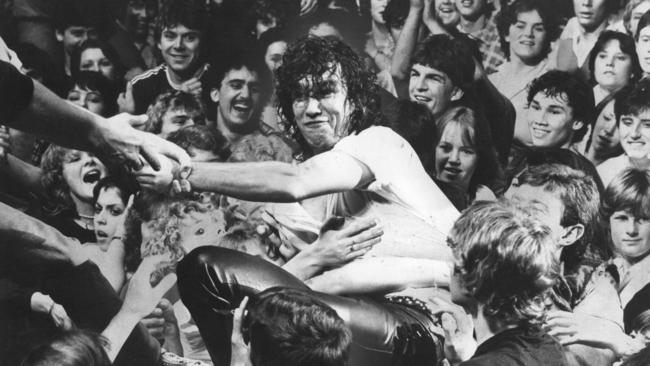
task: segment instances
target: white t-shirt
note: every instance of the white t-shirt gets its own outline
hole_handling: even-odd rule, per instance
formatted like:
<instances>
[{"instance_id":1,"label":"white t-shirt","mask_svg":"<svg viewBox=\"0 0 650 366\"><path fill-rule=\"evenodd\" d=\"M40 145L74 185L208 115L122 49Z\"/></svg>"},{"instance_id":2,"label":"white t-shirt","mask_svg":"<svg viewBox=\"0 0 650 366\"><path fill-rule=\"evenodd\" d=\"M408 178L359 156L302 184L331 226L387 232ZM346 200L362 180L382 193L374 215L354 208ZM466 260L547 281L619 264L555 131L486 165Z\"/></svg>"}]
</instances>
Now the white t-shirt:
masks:
<instances>
[{"instance_id":1,"label":"white t-shirt","mask_svg":"<svg viewBox=\"0 0 650 366\"><path fill-rule=\"evenodd\" d=\"M417 155L409 143L388 127L373 126L358 134L345 137L334 146L333 150L350 155L368 167L376 179L364 187L359 187L353 190L322 196L323 218L334 215L379 220L384 232L382 240L367 254L373 256L397 256L423 258L451 261L451 251L446 244L446 238L459 213L456 209L425 171ZM308 214L300 205L281 204L268 206L269 213L287 229L294 231L310 231L317 234L322 223Z\"/></svg>"}]
</instances>

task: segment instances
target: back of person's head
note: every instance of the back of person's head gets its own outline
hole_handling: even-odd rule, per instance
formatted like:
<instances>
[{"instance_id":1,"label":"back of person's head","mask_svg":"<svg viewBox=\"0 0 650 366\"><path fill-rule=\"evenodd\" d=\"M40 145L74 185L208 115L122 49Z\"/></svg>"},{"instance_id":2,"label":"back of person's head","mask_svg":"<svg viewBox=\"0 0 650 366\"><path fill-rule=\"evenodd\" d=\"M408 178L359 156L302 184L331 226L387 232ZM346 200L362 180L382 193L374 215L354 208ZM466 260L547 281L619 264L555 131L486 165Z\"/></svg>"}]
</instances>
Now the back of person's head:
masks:
<instances>
[{"instance_id":1,"label":"back of person's head","mask_svg":"<svg viewBox=\"0 0 650 366\"><path fill-rule=\"evenodd\" d=\"M455 259L454 275L459 276L463 293L467 292L483 309L484 314L488 320L495 320L509 324L539 324L545 315L548 292L554 285L559 272L558 263L554 253L555 244L549 228L537 220L523 209L505 201L489 202L476 202L463 212L452 228L449 239ZM456 301L460 301L452 288L452 298Z\"/></svg>"},{"instance_id":2,"label":"back of person's head","mask_svg":"<svg viewBox=\"0 0 650 366\"><path fill-rule=\"evenodd\" d=\"M260 293L255 297L248 308L248 314L245 324L248 330L251 349L251 361L254 366L346 366L352 338L350 330L334 310L304 291L286 288L271 288Z\"/></svg>"},{"instance_id":3,"label":"back of person's head","mask_svg":"<svg viewBox=\"0 0 650 366\"><path fill-rule=\"evenodd\" d=\"M589 69L592 82L596 83L595 68L595 62L600 53L604 51L610 41L617 41L621 52L629 57L631 66L630 75L630 83L632 84L639 80L643 73L639 62L639 58L636 51L636 46L633 38L627 34L611 30L604 30L599 36L594 46L590 52L588 62Z\"/></svg>"},{"instance_id":4,"label":"back of person's head","mask_svg":"<svg viewBox=\"0 0 650 366\"><path fill-rule=\"evenodd\" d=\"M535 187L541 187L547 192L555 194L563 204L563 210L559 225L566 227L579 224L584 227L583 236L573 244L563 248L561 258L564 263L565 268L572 270L586 261L590 260L599 261L593 258L585 258L588 249L600 259L606 257L607 249L603 247L603 242L594 241L594 235L597 231L599 223L599 209L600 195L596 184L592 178L583 172L560 164L542 164L530 166L522 171L512 182L513 186L529 185Z\"/></svg>"},{"instance_id":5,"label":"back of person's head","mask_svg":"<svg viewBox=\"0 0 650 366\"><path fill-rule=\"evenodd\" d=\"M207 27L207 22L206 11L202 1L198 0L164 0L155 23L155 39L159 40L164 29L182 25L191 30L200 31L204 37ZM202 47L205 47L207 42L202 42Z\"/></svg>"},{"instance_id":6,"label":"back of person's head","mask_svg":"<svg viewBox=\"0 0 650 366\"><path fill-rule=\"evenodd\" d=\"M210 128L206 126L196 125L187 126L169 134L167 140L174 143L184 149L191 155L190 148L211 151L223 161L226 160L230 153L227 140L218 130Z\"/></svg>"},{"instance_id":7,"label":"back of person's head","mask_svg":"<svg viewBox=\"0 0 650 366\"><path fill-rule=\"evenodd\" d=\"M622 102L615 105L615 113L617 116L619 125L621 122L621 117L629 115L640 116L641 114L650 110L650 79L644 78L637 83L632 90Z\"/></svg>"},{"instance_id":8,"label":"back of person's head","mask_svg":"<svg viewBox=\"0 0 650 366\"><path fill-rule=\"evenodd\" d=\"M551 43L555 41L560 34L560 24L555 10L550 2L546 0L518 0L504 7L497 16L496 20L500 38L501 48L506 57L510 57L510 45L507 39L509 32L509 28L518 23L518 16L522 13L536 11L542 20L543 27L545 32L543 48L539 59L541 60L549 54L551 50Z\"/></svg>"},{"instance_id":9,"label":"back of person's head","mask_svg":"<svg viewBox=\"0 0 650 366\"><path fill-rule=\"evenodd\" d=\"M432 146L434 146L436 139L436 125L434 116L428 108L423 104L408 100L398 100L398 118L392 121L390 127L408 142L416 152L425 169L429 169L429 164L432 159Z\"/></svg>"},{"instance_id":10,"label":"back of person's head","mask_svg":"<svg viewBox=\"0 0 650 366\"><path fill-rule=\"evenodd\" d=\"M472 83L474 74L475 66L473 58L474 56L471 46L466 39L461 36L457 37L452 37L445 34L440 34L431 36L419 44L415 51L411 60L411 65L417 64L435 69L446 74L449 78L454 86L466 91Z\"/></svg>"},{"instance_id":11,"label":"back of person's head","mask_svg":"<svg viewBox=\"0 0 650 366\"><path fill-rule=\"evenodd\" d=\"M572 108L572 115L574 120L583 122L582 128L573 133L572 143L581 140L587 132L588 122L593 119L595 104L592 88L577 75L563 71L556 70L552 70L533 80L528 91L527 101L529 105L538 93L541 93L548 97L566 101L568 106Z\"/></svg>"},{"instance_id":12,"label":"back of person's head","mask_svg":"<svg viewBox=\"0 0 650 366\"><path fill-rule=\"evenodd\" d=\"M21 364L21 366L111 366L112 364L104 348L105 341L95 334L80 330L72 330L63 332L50 341L33 349L26 357Z\"/></svg>"},{"instance_id":13,"label":"back of person's head","mask_svg":"<svg viewBox=\"0 0 650 366\"><path fill-rule=\"evenodd\" d=\"M147 110L148 119L145 125L145 131L157 134L161 132L163 121L163 117L166 112L178 109L183 109L190 118L199 124L205 124L205 108L200 98L192 94L181 91L173 90L169 90L157 96L154 101Z\"/></svg>"}]
</instances>

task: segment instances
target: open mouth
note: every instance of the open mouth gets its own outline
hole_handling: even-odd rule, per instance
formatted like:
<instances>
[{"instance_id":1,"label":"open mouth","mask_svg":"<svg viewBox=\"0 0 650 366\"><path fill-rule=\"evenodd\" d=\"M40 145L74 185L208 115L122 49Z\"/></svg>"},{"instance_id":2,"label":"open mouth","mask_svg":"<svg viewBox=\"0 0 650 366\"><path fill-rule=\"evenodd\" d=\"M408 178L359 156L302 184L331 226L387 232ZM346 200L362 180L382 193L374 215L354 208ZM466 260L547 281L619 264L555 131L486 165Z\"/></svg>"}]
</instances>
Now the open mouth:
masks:
<instances>
[{"instance_id":1,"label":"open mouth","mask_svg":"<svg viewBox=\"0 0 650 366\"><path fill-rule=\"evenodd\" d=\"M252 107L253 106L247 103L235 103L237 104L233 104L232 107L235 111L242 113L246 113L251 110Z\"/></svg>"},{"instance_id":2,"label":"open mouth","mask_svg":"<svg viewBox=\"0 0 650 366\"><path fill-rule=\"evenodd\" d=\"M550 132L548 131L536 128L532 128L532 135L537 138L541 138L545 136Z\"/></svg>"},{"instance_id":3,"label":"open mouth","mask_svg":"<svg viewBox=\"0 0 650 366\"><path fill-rule=\"evenodd\" d=\"M108 238L108 234L107 233L100 230L97 230L96 232L96 236L99 238Z\"/></svg>"},{"instance_id":4,"label":"open mouth","mask_svg":"<svg viewBox=\"0 0 650 366\"><path fill-rule=\"evenodd\" d=\"M95 183L101 179L101 173L98 169L94 169L85 173L82 178L83 182L88 183Z\"/></svg>"}]
</instances>

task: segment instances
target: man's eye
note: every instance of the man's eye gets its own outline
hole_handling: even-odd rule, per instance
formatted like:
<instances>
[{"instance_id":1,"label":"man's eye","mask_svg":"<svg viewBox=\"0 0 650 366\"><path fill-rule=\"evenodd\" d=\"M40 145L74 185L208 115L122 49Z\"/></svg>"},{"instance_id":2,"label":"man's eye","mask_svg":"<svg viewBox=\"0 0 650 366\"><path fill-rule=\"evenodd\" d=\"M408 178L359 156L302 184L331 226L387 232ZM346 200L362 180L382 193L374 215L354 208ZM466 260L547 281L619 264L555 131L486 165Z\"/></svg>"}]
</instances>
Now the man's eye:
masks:
<instances>
[{"instance_id":1,"label":"man's eye","mask_svg":"<svg viewBox=\"0 0 650 366\"><path fill-rule=\"evenodd\" d=\"M94 211L95 214L99 214L102 210L102 207L98 205L96 205Z\"/></svg>"},{"instance_id":2,"label":"man's eye","mask_svg":"<svg viewBox=\"0 0 650 366\"><path fill-rule=\"evenodd\" d=\"M195 235L203 235L205 231L204 230L203 228L198 228L200 229L196 230Z\"/></svg>"}]
</instances>

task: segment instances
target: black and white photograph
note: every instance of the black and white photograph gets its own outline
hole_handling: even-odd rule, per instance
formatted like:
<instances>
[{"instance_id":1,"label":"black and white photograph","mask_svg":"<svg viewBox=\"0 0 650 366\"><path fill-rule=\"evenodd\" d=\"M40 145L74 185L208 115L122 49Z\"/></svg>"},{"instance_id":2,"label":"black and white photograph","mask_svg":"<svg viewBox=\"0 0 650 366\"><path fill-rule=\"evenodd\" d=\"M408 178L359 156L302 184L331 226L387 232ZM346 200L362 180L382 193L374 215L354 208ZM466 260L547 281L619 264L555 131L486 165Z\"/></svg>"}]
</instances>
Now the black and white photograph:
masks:
<instances>
[{"instance_id":1,"label":"black and white photograph","mask_svg":"<svg viewBox=\"0 0 650 366\"><path fill-rule=\"evenodd\" d=\"M0 366L650 366L650 0L0 0Z\"/></svg>"}]
</instances>

